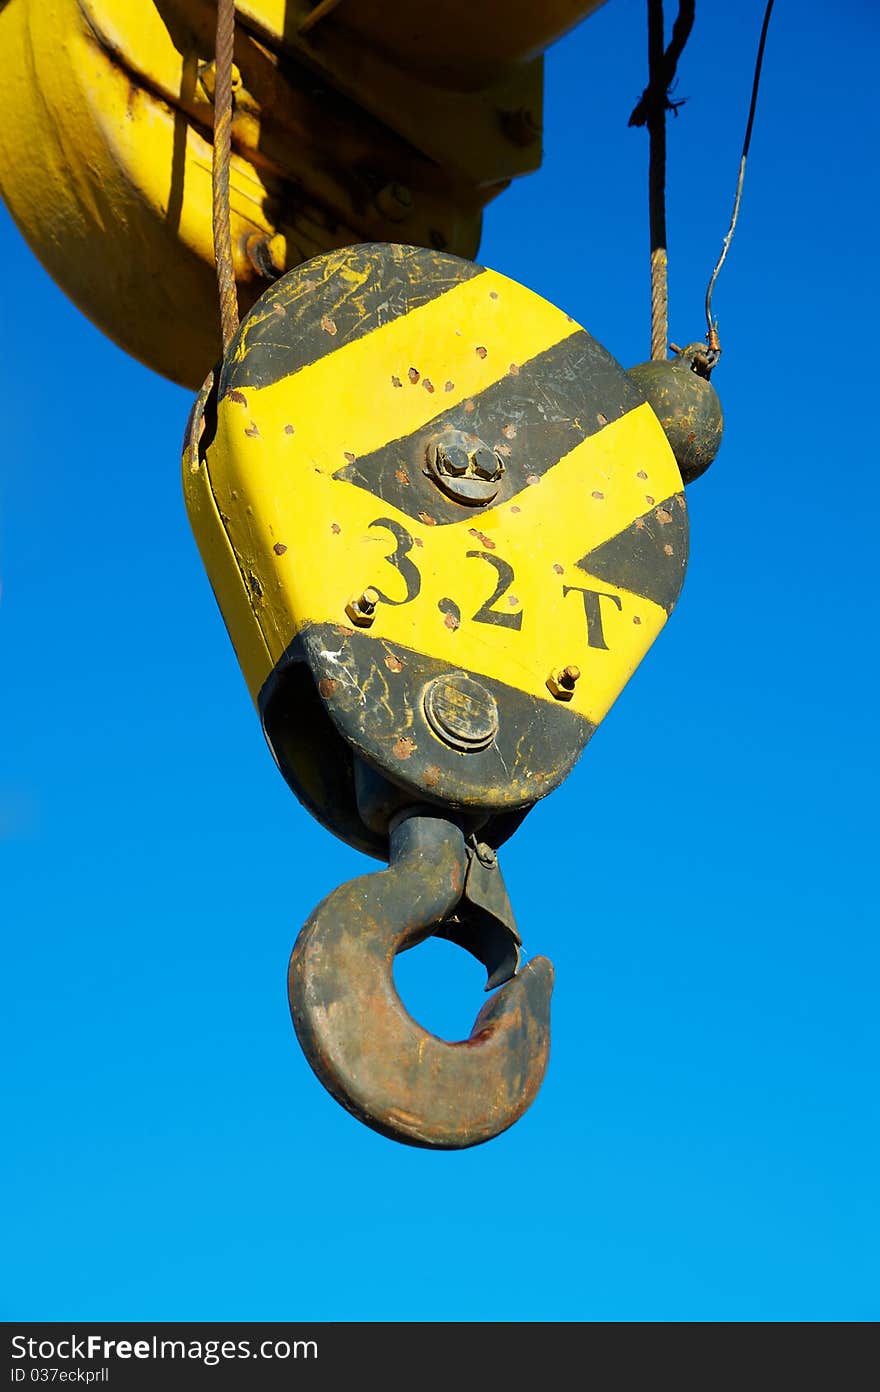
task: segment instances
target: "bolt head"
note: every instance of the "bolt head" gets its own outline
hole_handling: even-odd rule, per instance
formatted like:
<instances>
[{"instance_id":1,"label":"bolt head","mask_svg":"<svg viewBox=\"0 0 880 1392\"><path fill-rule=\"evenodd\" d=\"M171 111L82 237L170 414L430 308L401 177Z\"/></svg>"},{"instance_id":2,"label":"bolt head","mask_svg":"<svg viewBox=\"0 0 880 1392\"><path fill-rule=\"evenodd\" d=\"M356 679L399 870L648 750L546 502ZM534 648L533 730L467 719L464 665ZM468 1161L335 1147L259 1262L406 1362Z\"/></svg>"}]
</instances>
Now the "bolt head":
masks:
<instances>
[{"instance_id":1,"label":"bolt head","mask_svg":"<svg viewBox=\"0 0 880 1392\"><path fill-rule=\"evenodd\" d=\"M378 592L372 588L366 588L362 594L349 600L346 606L345 611L351 622L359 627L366 627L371 626L375 618L376 607L380 599Z\"/></svg>"},{"instance_id":2,"label":"bolt head","mask_svg":"<svg viewBox=\"0 0 880 1392\"><path fill-rule=\"evenodd\" d=\"M397 182L391 182L380 189L375 198L375 203L379 213L392 222L401 222L407 219L412 213L414 204L413 195L410 189Z\"/></svg>"},{"instance_id":3,"label":"bolt head","mask_svg":"<svg viewBox=\"0 0 880 1392\"><path fill-rule=\"evenodd\" d=\"M580 669L572 665L561 668L554 668L547 677L546 684L551 693L558 701L570 701L573 696L576 684L580 677Z\"/></svg>"},{"instance_id":4,"label":"bolt head","mask_svg":"<svg viewBox=\"0 0 880 1392\"><path fill-rule=\"evenodd\" d=\"M441 443L437 446L435 456L436 466L439 472L454 477L459 477L468 473L471 461L467 449L460 445L449 445Z\"/></svg>"},{"instance_id":5,"label":"bolt head","mask_svg":"<svg viewBox=\"0 0 880 1392\"><path fill-rule=\"evenodd\" d=\"M485 446L480 446L472 453L471 462L473 472L476 476L486 480L494 481L500 478L504 471L503 462L496 452Z\"/></svg>"},{"instance_id":6,"label":"bolt head","mask_svg":"<svg viewBox=\"0 0 880 1392\"><path fill-rule=\"evenodd\" d=\"M429 441L427 445L427 466L424 472L450 497L456 501L471 506L487 505L495 499L505 466L498 453L477 436L464 431L448 430L440 437Z\"/></svg>"}]
</instances>

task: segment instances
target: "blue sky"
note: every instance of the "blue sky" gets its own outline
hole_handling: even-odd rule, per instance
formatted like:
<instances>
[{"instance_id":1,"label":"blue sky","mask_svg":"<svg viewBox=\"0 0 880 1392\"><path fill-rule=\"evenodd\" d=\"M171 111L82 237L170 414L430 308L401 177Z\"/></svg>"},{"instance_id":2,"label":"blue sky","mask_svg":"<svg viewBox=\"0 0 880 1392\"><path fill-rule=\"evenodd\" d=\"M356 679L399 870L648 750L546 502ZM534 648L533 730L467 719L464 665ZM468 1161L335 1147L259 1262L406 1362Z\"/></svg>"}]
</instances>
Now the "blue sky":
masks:
<instances>
[{"instance_id":1,"label":"blue sky","mask_svg":"<svg viewBox=\"0 0 880 1392\"><path fill-rule=\"evenodd\" d=\"M396 1146L359 1126L322 1091L296 1047L286 1003L286 960L301 923L326 892L368 864L310 821L274 770L191 538L179 490L179 445L191 398L124 357L71 307L0 213L5 285L0 640L0 822L6 969L2 1315L7 1319L860 1320L878 1317L876 808L876 650L872 592L876 286L877 10L868 0L776 5L739 231L714 297L726 354L714 378L726 410L726 440L713 470L689 490L692 559L680 606L566 785L531 814L503 858L527 952L547 953L557 965L551 1067L536 1105L511 1132L475 1151L439 1155ZM544 167L489 209L480 259L564 307L628 366L648 356L646 136L625 124L644 83L644 5L614 0L548 56ZM702 294L729 217L762 3L701 5L676 94L690 99L669 130L670 336L684 343L702 335ZM429 943L401 960L397 979L414 1014L442 1034L465 1035L481 1001L481 970L449 944Z\"/></svg>"}]
</instances>

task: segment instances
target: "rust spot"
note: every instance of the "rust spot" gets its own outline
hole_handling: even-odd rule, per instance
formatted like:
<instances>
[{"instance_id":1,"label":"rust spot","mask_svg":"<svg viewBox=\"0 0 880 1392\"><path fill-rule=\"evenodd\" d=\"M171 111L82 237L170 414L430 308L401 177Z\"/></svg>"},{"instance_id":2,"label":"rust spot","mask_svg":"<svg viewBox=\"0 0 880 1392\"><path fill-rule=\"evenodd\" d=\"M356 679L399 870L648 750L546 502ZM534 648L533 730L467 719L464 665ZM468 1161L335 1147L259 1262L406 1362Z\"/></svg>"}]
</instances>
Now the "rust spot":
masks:
<instances>
[{"instance_id":1,"label":"rust spot","mask_svg":"<svg viewBox=\"0 0 880 1392\"><path fill-rule=\"evenodd\" d=\"M336 522L332 522L330 528L331 532L335 535L339 535L341 532L341 526Z\"/></svg>"},{"instance_id":2,"label":"rust spot","mask_svg":"<svg viewBox=\"0 0 880 1392\"><path fill-rule=\"evenodd\" d=\"M680 494L676 496L676 501L678 505L681 510L685 510L686 505L684 495Z\"/></svg>"},{"instance_id":3,"label":"rust spot","mask_svg":"<svg viewBox=\"0 0 880 1392\"><path fill-rule=\"evenodd\" d=\"M652 495L645 495L645 500L649 505L653 505L656 500Z\"/></svg>"},{"instance_id":4,"label":"rust spot","mask_svg":"<svg viewBox=\"0 0 880 1392\"><path fill-rule=\"evenodd\" d=\"M553 563L553 569L556 574L561 575L564 573L564 569L562 565L558 563Z\"/></svg>"},{"instance_id":5,"label":"rust spot","mask_svg":"<svg viewBox=\"0 0 880 1392\"><path fill-rule=\"evenodd\" d=\"M645 526L644 520L641 518L637 518L635 521L634 526L636 530L643 530Z\"/></svg>"},{"instance_id":6,"label":"rust spot","mask_svg":"<svg viewBox=\"0 0 880 1392\"><path fill-rule=\"evenodd\" d=\"M431 516L423 511L418 514L420 520L427 525L432 526L436 525L436 520Z\"/></svg>"},{"instance_id":7,"label":"rust spot","mask_svg":"<svg viewBox=\"0 0 880 1392\"><path fill-rule=\"evenodd\" d=\"M433 393L435 390L434 386L430 379L424 378L422 384L424 389L430 393Z\"/></svg>"},{"instance_id":8,"label":"rust spot","mask_svg":"<svg viewBox=\"0 0 880 1392\"><path fill-rule=\"evenodd\" d=\"M444 389L446 392L450 392L454 390L454 382L451 380L447 380Z\"/></svg>"},{"instance_id":9,"label":"rust spot","mask_svg":"<svg viewBox=\"0 0 880 1392\"><path fill-rule=\"evenodd\" d=\"M486 1040L492 1037L493 1031L491 1028L487 1027L472 1035L468 1039L461 1041L459 1047L464 1047L471 1048L480 1046Z\"/></svg>"},{"instance_id":10,"label":"rust spot","mask_svg":"<svg viewBox=\"0 0 880 1392\"><path fill-rule=\"evenodd\" d=\"M591 495L593 499L600 500L604 500L605 494L598 490L594 490Z\"/></svg>"},{"instance_id":11,"label":"rust spot","mask_svg":"<svg viewBox=\"0 0 880 1392\"><path fill-rule=\"evenodd\" d=\"M245 406L247 405L247 400L244 393L237 389L230 389L227 394L228 399L238 404Z\"/></svg>"},{"instance_id":12,"label":"rust spot","mask_svg":"<svg viewBox=\"0 0 880 1392\"><path fill-rule=\"evenodd\" d=\"M509 423L502 426L501 433L509 440L515 438L517 434L516 425Z\"/></svg>"},{"instance_id":13,"label":"rust spot","mask_svg":"<svg viewBox=\"0 0 880 1392\"><path fill-rule=\"evenodd\" d=\"M329 315L324 315L321 320L321 328L326 332L332 336L335 336L337 332L337 327L335 322Z\"/></svg>"},{"instance_id":14,"label":"rust spot","mask_svg":"<svg viewBox=\"0 0 880 1392\"><path fill-rule=\"evenodd\" d=\"M633 624L637 626L641 625L641 617L637 615L633 617Z\"/></svg>"},{"instance_id":15,"label":"rust spot","mask_svg":"<svg viewBox=\"0 0 880 1392\"><path fill-rule=\"evenodd\" d=\"M517 608L520 602L517 596L512 594L508 596L508 603L511 608Z\"/></svg>"},{"instance_id":16,"label":"rust spot","mask_svg":"<svg viewBox=\"0 0 880 1392\"><path fill-rule=\"evenodd\" d=\"M253 572L249 572L247 577L249 586L255 598L261 599L263 594L261 585L257 577Z\"/></svg>"},{"instance_id":17,"label":"rust spot","mask_svg":"<svg viewBox=\"0 0 880 1392\"><path fill-rule=\"evenodd\" d=\"M647 472L643 470L639 470L635 476L641 480L647 480L648 476Z\"/></svg>"},{"instance_id":18,"label":"rust spot","mask_svg":"<svg viewBox=\"0 0 880 1392\"><path fill-rule=\"evenodd\" d=\"M495 550L496 544L492 539L482 532L475 528L470 528L468 533L476 539L480 541L483 546L490 550Z\"/></svg>"},{"instance_id":19,"label":"rust spot","mask_svg":"<svg viewBox=\"0 0 880 1392\"><path fill-rule=\"evenodd\" d=\"M329 698L333 696L338 686L338 682L332 678L322 677L318 684L318 689L321 696L325 698Z\"/></svg>"},{"instance_id":20,"label":"rust spot","mask_svg":"<svg viewBox=\"0 0 880 1392\"><path fill-rule=\"evenodd\" d=\"M480 345L475 348L475 351L478 357L484 360L487 356L487 350L485 346Z\"/></svg>"},{"instance_id":21,"label":"rust spot","mask_svg":"<svg viewBox=\"0 0 880 1392\"><path fill-rule=\"evenodd\" d=\"M489 298L496 300L498 299L498 292L493 290L489 291Z\"/></svg>"},{"instance_id":22,"label":"rust spot","mask_svg":"<svg viewBox=\"0 0 880 1392\"><path fill-rule=\"evenodd\" d=\"M658 522L662 525L666 525L672 522L672 514L666 509L661 507L656 510L655 515Z\"/></svg>"},{"instance_id":23,"label":"rust spot","mask_svg":"<svg viewBox=\"0 0 880 1392\"><path fill-rule=\"evenodd\" d=\"M343 624L339 624L334 626L334 632L340 636L349 636L353 635L355 631L352 627Z\"/></svg>"},{"instance_id":24,"label":"rust spot","mask_svg":"<svg viewBox=\"0 0 880 1392\"><path fill-rule=\"evenodd\" d=\"M596 417L597 423L601 426L605 426L608 422L608 418L602 412L598 412Z\"/></svg>"},{"instance_id":25,"label":"rust spot","mask_svg":"<svg viewBox=\"0 0 880 1392\"><path fill-rule=\"evenodd\" d=\"M286 317L286 308L276 301L272 307L272 312L280 317Z\"/></svg>"},{"instance_id":26,"label":"rust spot","mask_svg":"<svg viewBox=\"0 0 880 1392\"><path fill-rule=\"evenodd\" d=\"M512 505L510 509L510 513L517 514L521 512L521 508L517 505Z\"/></svg>"},{"instance_id":27,"label":"rust spot","mask_svg":"<svg viewBox=\"0 0 880 1392\"><path fill-rule=\"evenodd\" d=\"M395 471L395 476L402 485L410 485L410 480L409 475L405 469L401 467Z\"/></svg>"},{"instance_id":28,"label":"rust spot","mask_svg":"<svg viewBox=\"0 0 880 1392\"><path fill-rule=\"evenodd\" d=\"M460 626L460 621L453 613L449 612L444 615L444 625L453 632Z\"/></svg>"},{"instance_id":29,"label":"rust spot","mask_svg":"<svg viewBox=\"0 0 880 1392\"><path fill-rule=\"evenodd\" d=\"M286 553L287 546L280 542L276 542L273 547L273 550L276 555L280 556Z\"/></svg>"},{"instance_id":30,"label":"rust spot","mask_svg":"<svg viewBox=\"0 0 880 1392\"><path fill-rule=\"evenodd\" d=\"M260 433L258 427L254 421L251 421L250 425L246 427L244 432L246 436L253 438L254 437L259 437Z\"/></svg>"},{"instance_id":31,"label":"rust spot","mask_svg":"<svg viewBox=\"0 0 880 1392\"><path fill-rule=\"evenodd\" d=\"M469 400L464 403L464 409L467 414L472 414L475 410L475 404L473 400Z\"/></svg>"},{"instance_id":32,"label":"rust spot","mask_svg":"<svg viewBox=\"0 0 880 1392\"><path fill-rule=\"evenodd\" d=\"M673 554L673 548L669 543L665 544L663 549L665 554L670 558Z\"/></svg>"},{"instance_id":33,"label":"rust spot","mask_svg":"<svg viewBox=\"0 0 880 1392\"><path fill-rule=\"evenodd\" d=\"M395 388L402 388L402 382L400 378L396 375L392 375L391 380L392 386Z\"/></svg>"},{"instance_id":34,"label":"rust spot","mask_svg":"<svg viewBox=\"0 0 880 1392\"><path fill-rule=\"evenodd\" d=\"M414 537L414 543L416 547L422 548L424 544L422 539L418 537Z\"/></svg>"},{"instance_id":35,"label":"rust spot","mask_svg":"<svg viewBox=\"0 0 880 1392\"><path fill-rule=\"evenodd\" d=\"M295 432L295 427L291 424L286 424L284 428L284 432L288 435L293 435Z\"/></svg>"},{"instance_id":36,"label":"rust spot","mask_svg":"<svg viewBox=\"0 0 880 1392\"><path fill-rule=\"evenodd\" d=\"M350 464L356 463L356 456L352 453L345 450L344 455L345 460Z\"/></svg>"},{"instance_id":37,"label":"rust spot","mask_svg":"<svg viewBox=\"0 0 880 1392\"><path fill-rule=\"evenodd\" d=\"M398 673L403 669L403 662L394 654L389 653L385 659L385 664L388 669L393 672Z\"/></svg>"},{"instance_id":38,"label":"rust spot","mask_svg":"<svg viewBox=\"0 0 880 1392\"><path fill-rule=\"evenodd\" d=\"M509 375L513 375L514 376L518 375L520 370L518 365L515 363L510 363L508 371Z\"/></svg>"},{"instance_id":39,"label":"rust spot","mask_svg":"<svg viewBox=\"0 0 880 1392\"><path fill-rule=\"evenodd\" d=\"M413 740L406 736L401 736L395 743L392 750L394 756L400 759L408 759L415 750L417 746Z\"/></svg>"},{"instance_id":40,"label":"rust spot","mask_svg":"<svg viewBox=\"0 0 880 1392\"><path fill-rule=\"evenodd\" d=\"M526 483L531 486L533 486L540 483L540 477L533 474L529 474L526 479Z\"/></svg>"},{"instance_id":41,"label":"rust spot","mask_svg":"<svg viewBox=\"0 0 880 1392\"><path fill-rule=\"evenodd\" d=\"M496 444L494 447L497 453L505 457L510 457L512 452L510 446L506 444Z\"/></svg>"},{"instance_id":42,"label":"rust spot","mask_svg":"<svg viewBox=\"0 0 880 1392\"><path fill-rule=\"evenodd\" d=\"M425 769L423 777L427 787L434 787L439 780L441 772L440 767L433 765Z\"/></svg>"},{"instance_id":43,"label":"rust spot","mask_svg":"<svg viewBox=\"0 0 880 1392\"><path fill-rule=\"evenodd\" d=\"M408 371L408 378L411 384L417 384L420 379L420 373L416 368L410 367Z\"/></svg>"}]
</instances>

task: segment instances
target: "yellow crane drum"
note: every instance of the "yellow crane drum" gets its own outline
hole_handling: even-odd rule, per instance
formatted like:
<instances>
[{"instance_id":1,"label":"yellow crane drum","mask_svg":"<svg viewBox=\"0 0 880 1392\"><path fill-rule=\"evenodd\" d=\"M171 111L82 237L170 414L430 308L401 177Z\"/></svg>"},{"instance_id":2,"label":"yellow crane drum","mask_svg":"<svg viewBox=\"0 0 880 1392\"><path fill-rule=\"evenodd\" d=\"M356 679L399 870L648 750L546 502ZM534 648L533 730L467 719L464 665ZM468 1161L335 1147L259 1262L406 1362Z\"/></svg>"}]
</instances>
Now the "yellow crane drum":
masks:
<instances>
[{"instance_id":1,"label":"yellow crane drum","mask_svg":"<svg viewBox=\"0 0 880 1392\"><path fill-rule=\"evenodd\" d=\"M189 515L211 582L276 761L300 800L319 820L354 846L385 857L389 816L406 805L429 804L453 810L497 847L532 805L559 785L666 621L679 595L687 560L687 513L681 477L658 419L624 369L571 317L520 284L471 262L423 248L368 243L319 256L283 276L256 303L196 403L186 434L183 475Z\"/></svg>"}]
</instances>

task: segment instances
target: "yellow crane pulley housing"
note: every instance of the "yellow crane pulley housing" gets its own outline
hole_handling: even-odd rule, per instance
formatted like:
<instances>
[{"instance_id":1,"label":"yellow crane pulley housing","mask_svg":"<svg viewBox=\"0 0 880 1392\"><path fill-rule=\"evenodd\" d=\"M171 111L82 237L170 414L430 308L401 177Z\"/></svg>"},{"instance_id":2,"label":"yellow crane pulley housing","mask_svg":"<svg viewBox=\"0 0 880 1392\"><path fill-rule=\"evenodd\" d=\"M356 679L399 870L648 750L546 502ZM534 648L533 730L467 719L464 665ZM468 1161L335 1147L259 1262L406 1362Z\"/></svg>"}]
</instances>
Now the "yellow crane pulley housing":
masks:
<instances>
[{"instance_id":1,"label":"yellow crane pulley housing","mask_svg":"<svg viewBox=\"0 0 880 1392\"><path fill-rule=\"evenodd\" d=\"M322 251L362 241L404 241L472 257L478 249L482 207L516 177L539 164L543 49L602 0L423 0L418 6L373 0L238 0L230 197L233 256L243 311L283 271ZM82 310L126 351L176 381L195 389L219 355L211 214L215 0L5 0L0 6L0 38L6 94L0 132L0 194L43 265Z\"/></svg>"},{"instance_id":2,"label":"yellow crane pulley housing","mask_svg":"<svg viewBox=\"0 0 880 1392\"><path fill-rule=\"evenodd\" d=\"M183 472L188 511L205 565L277 762L302 801L324 824L364 850L387 855L388 819L396 807L421 802L480 813L494 846L511 833L527 809L559 784L666 621L681 588L687 557L687 513L680 475L660 423L627 373L572 318L510 279L448 254L402 246L366 245L323 255L281 278L245 318L221 367L199 395L187 433Z\"/></svg>"}]
</instances>

